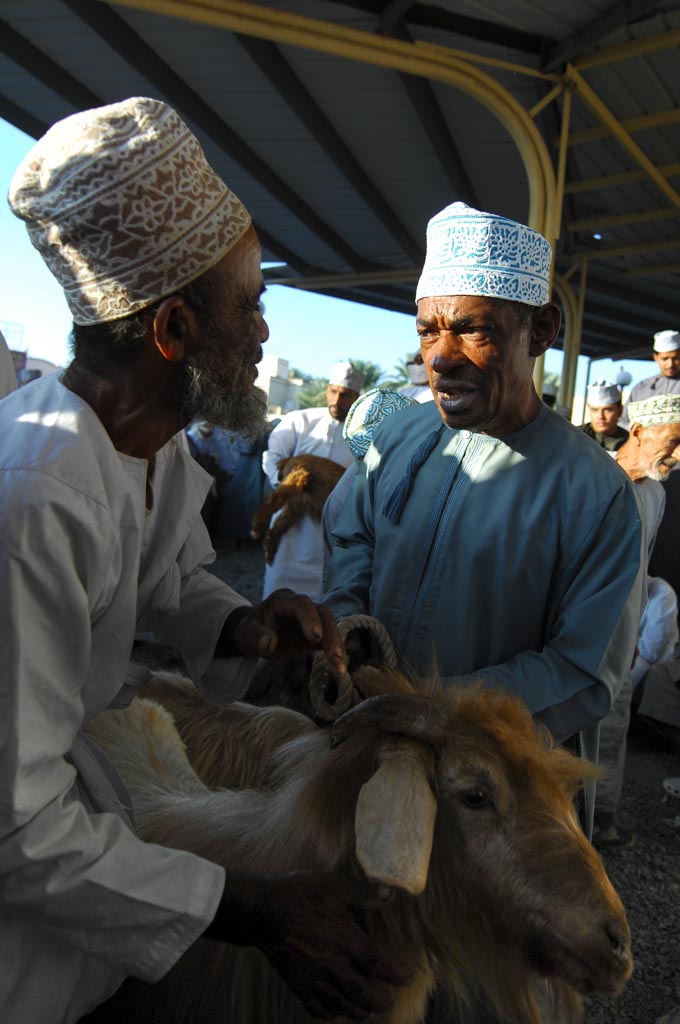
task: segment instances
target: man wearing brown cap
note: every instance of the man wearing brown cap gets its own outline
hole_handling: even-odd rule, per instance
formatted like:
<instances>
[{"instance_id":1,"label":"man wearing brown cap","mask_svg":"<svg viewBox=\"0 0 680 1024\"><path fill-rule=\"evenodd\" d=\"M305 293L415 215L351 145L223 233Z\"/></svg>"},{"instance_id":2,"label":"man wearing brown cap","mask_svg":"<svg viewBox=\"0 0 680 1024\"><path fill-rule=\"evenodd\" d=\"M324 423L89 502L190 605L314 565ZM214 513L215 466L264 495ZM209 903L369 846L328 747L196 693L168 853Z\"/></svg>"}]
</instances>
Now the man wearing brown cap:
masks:
<instances>
[{"instance_id":1,"label":"man wearing brown cap","mask_svg":"<svg viewBox=\"0 0 680 1024\"><path fill-rule=\"evenodd\" d=\"M63 375L46 377L0 402L0 709L0 964L1 1018L20 1024L71 1024L111 995L129 973L151 982L163 976L199 935L261 947L316 1016L361 1016L391 1004L395 971L383 965L346 905L359 897L316 875L279 879L234 878L203 858L146 844L137 839L126 809L126 794L111 766L80 729L106 707L126 705L149 671L129 661L136 636L174 646L192 678L223 701L245 693L257 656L272 656L284 632L327 652L337 673L345 670L345 653L331 617L304 597L278 592L255 609L204 568L214 556L199 513L211 481L174 440L195 414L233 429L247 429L263 417L263 396L252 386L268 329L261 313L260 247L247 210L209 167L197 141L175 112L157 100L138 98L70 117L54 126L29 154L10 183L9 203L64 290L73 318L73 360ZM333 941L328 943L327 915L333 919ZM313 966L304 950L315 950Z\"/></svg>"}]
</instances>

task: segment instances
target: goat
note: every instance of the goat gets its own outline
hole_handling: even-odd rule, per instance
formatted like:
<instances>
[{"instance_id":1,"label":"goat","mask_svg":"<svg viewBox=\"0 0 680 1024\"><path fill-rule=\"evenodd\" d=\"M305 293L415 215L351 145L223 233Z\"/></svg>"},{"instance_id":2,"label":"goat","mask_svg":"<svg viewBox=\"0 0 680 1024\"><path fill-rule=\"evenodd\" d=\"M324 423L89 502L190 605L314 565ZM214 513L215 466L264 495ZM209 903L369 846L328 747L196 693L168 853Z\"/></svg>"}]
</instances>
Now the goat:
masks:
<instances>
[{"instance_id":1,"label":"goat","mask_svg":"<svg viewBox=\"0 0 680 1024\"><path fill-rule=\"evenodd\" d=\"M263 540L266 560L270 566L273 562L283 534L307 515L320 521L326 499L346 469L332 460L310 454L299 454L282 459L277 463L279 485L267 498L254 515L251 532L252 539ZM280 514L271 526L272 517L280 510Z\"/></svg>"},{"instance_id":2,"label":"goat","mask_svg":"<svg viewBox=\"0 0 680 1024\"><path fill-rule=\"evenodd\" d=\"M261 722L262 708L212 707L219 728L244 740L253 771L231 765L232 736L206 774L213 786L247 785L254 788L222 791L208 788L192 770L171 717L158 703L137 699L127 710L105 712L91 723L87 732L114 761L130 790L140 834L146 840L192 851L233 869L273 876L296 870L357 870L394 888L392 899L382 909L368 912L370 927L387 940L401 962L406 956L415 970L413 983L400 990L392 1012L375 1018L381 1024L421 1024L429 995L437 983L445 983L463 1004L469 982L482 990L502 1019L515 1024L536 1024L545 1019L536 1002L538 988L546 991L561 1020L580 1020L580 994L619 992L633 970L625 912L608 879L601 860L580 829L572 801L578 786L597 770L553 744L517 697L469 686L444 692L435 681L419 692L399 673L373 669L365 671L361 691L376 694L351 710L329 730L300 717L298 736L289 739L293 712L270 709L271 729L242 731L249 714ZM161 982L150 988L140 1017L147 1024L171 1024L190 1020L196 1024L275 1024L309 1022L308 1014L258 950L220 946L201 939ZM395 839L409 843L415 832L424 852L422 879L401 881L378 863ZM180 701L186 723L191 703L202 714L202 698L185 683ZM425 790L405 792L415 761L425 773ZM402 774L395 787L380 777L390 763ZM163 685L155 687L155 698L172 703ZM387 802L406 796L405 808Z\"/></svg>"},{"instance_id":3,"label":"goat","mask_svg":"<svg viewBox=\"0 0 680 1024\"><path fill-rule=\"evenodd\" d=\"M275 750L298 737L318 730L310 718L286 707L260 708L249 703L235 702L226 706L217 706L201 700L193 684L187 679L167 673L159 673L139 691L144 699L157 702L170 712L192 767L204 784L212 789L225 788L234 789L257 788L265 784L271 755Z\"/></svg>"}]
</instances>

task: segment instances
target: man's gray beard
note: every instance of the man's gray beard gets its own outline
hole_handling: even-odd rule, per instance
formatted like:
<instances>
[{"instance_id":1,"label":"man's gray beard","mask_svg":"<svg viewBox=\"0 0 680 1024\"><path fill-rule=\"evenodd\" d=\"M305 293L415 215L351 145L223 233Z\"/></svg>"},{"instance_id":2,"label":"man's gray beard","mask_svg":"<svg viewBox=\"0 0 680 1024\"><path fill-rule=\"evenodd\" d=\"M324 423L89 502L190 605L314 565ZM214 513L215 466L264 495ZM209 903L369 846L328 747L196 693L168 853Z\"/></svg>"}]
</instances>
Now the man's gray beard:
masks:
<instances>
[{"instance_id":1,"label":"man's gray beard","mask_svg":"<svg viewBox=\"0 0 680 1024\"><path fill-rule=\"evenodd\" d=\"M186 361L186 393L184 403L185 415L191 419L199 417L216 426L223 427L243 435L255 437L264 431L267 407L267 393L250 383L250 366L245 364L230 381L224 378L224 348L220 347L219 355L209 341L201 354Z\"/></svg>"},{"instance_id":2,"label":"man's gray beard","mask_svg":"<svg viewBox=\"0 0 680 1024\"><path fill-rule=\"evenodd\" d=\"M656 464L648 471L647 476L652 480L663 483L667 480L671 472L677 464L677 460L664 460L664 462Z\"/></svg>"}]
</instances>

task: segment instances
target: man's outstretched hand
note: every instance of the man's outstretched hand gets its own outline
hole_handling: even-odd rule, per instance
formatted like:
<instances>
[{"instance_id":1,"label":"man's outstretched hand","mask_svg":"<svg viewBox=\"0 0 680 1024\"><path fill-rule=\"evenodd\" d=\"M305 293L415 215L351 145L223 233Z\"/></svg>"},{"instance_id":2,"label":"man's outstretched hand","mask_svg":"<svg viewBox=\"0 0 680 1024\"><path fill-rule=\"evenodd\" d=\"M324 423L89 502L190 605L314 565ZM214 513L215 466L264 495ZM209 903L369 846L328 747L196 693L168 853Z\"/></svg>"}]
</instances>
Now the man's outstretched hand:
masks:
<instances>
[{"instance_id":1,"label":"man's outstretched hand","mask_svg":"<svg viewBox=\"0 0 680 1024\"><path fill-rule=\"evenodd\" d=\"M397 987L411 981L412 971L402 963L397 963L378 947L376 936L371 936L364 922L365 910L381 906L385 902L368 883L348 880L341 876L317 873L295 873L276 879L227 879L224 896L214 920L204 935L239 945L254 945L260 948L288 985L299 997L312 1017L327 1019L342 1016L359 1021L390 1008L394 1002Z\"/></svg>"},{"instance_id":2,"label":"man's outstretched hand","mask_svg":"<svg viewBox=\"0 0 680 1024\"><path fill-rule=\"evenodd\" d=\"M339 681L347 670L347 660L344 647L333 616L329 610L290 590L282 589L274 592L259 605L236 608L226 620L216 652L220 656L236 655L257 656L268 659L304 654L310 650L323 650L331 672Z\"/></svg>"}]
</instances>

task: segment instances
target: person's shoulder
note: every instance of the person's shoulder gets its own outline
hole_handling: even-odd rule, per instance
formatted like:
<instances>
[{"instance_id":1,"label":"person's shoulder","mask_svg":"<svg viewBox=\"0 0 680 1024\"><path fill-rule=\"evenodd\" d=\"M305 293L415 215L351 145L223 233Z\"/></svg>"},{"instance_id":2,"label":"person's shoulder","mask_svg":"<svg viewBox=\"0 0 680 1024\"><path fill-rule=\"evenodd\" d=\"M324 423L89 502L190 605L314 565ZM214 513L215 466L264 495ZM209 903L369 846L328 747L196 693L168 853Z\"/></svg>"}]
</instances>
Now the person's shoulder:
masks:
<instances>
[{"instance_id":1,"label":"person's shoulder","mask_svg":"<svg viewBox=\"0 0 680 1024\"><path fill-rule=\"evenodd\" d=\"M380 427L389 427L393 430L407 430L415 433L428 423L435 425L443 423L435 401L424 403L418 403L396 410L386 417Z\"/></svg>"},{"instance_id":2,"label":"person's shoulder","mask_svg":"<svg viewBox=\"0 0 680 1024\"><path fill-rule=\"evenodd\" d=\"M3 487L20 492L30 479L41 478L42 482L35 492L48 488L69 490L95 502L104 500L103 478L108 464L117 465L117 454L101 422L88 404L61 384L57 374L52 374L19 389L0 402L0 470L3 474Z\"/></svg>"},{"instance_id":3,"label":"person's shoulder","mask_svg":"<svg viewBox=\"0 0 680 1024\"><path fill-rule=\"evenodd\" d=\"M283 429L298 428L302 425L308 425L324 417L327 413L327 409L324 405L320 407L309 407L293 410L285 414L274 429L276 430Z\"/></svg>"},{"instance_id":4,"label":"person's shoulder","mask_svg":"<svg viewBox=\"0 0 680 1024\"><path fill-rule=\"evenodd\" d=\"M624 471L618 465L612 453L594 442L587 432L552 410L548 410L536 436L537 447L542 449L544 458L553 462L556 472L566 473L572 484L594 489L603 489L620 488L622 484L631 483Z\"/></svg>"},{"instance_id":5,"label":"person's shoulder","mask_svg":"<svg viewBox=\"0 0 680 1024\"><path fill-rule=\"evenodd\" d=\"M442 420L439 412L434 402L417 404L396 410L386 417L376 428L374 438L374 444L379 440L385 447L394 445L405 446L413 444L419 444L428 433L442 425Z\"/></svg>"},{"instance_id":6,"label":"person's shoulder","mask_svg":"<svg viewBox=\"0 0 680 1024\"><path fill-rule=\"evenodd\" d=\"M655 386L662 378L662 374L655 374L640 381L634 385L630 392L628 401L634 401L638 395L650 390L655 390Z\"/></svg>"},{"instance_id":7,"label":"person's shoulder","mask_svg":"<svg viewBox=\"0 0 680 1024\"><path fill-rule=\"evenodd\" d=\"M665 502L666 494L663 484L659 481L647 477L634 483L634 488L637 494L646 494L649 498L659 502Z\"/></svg>"}]
</instances>

